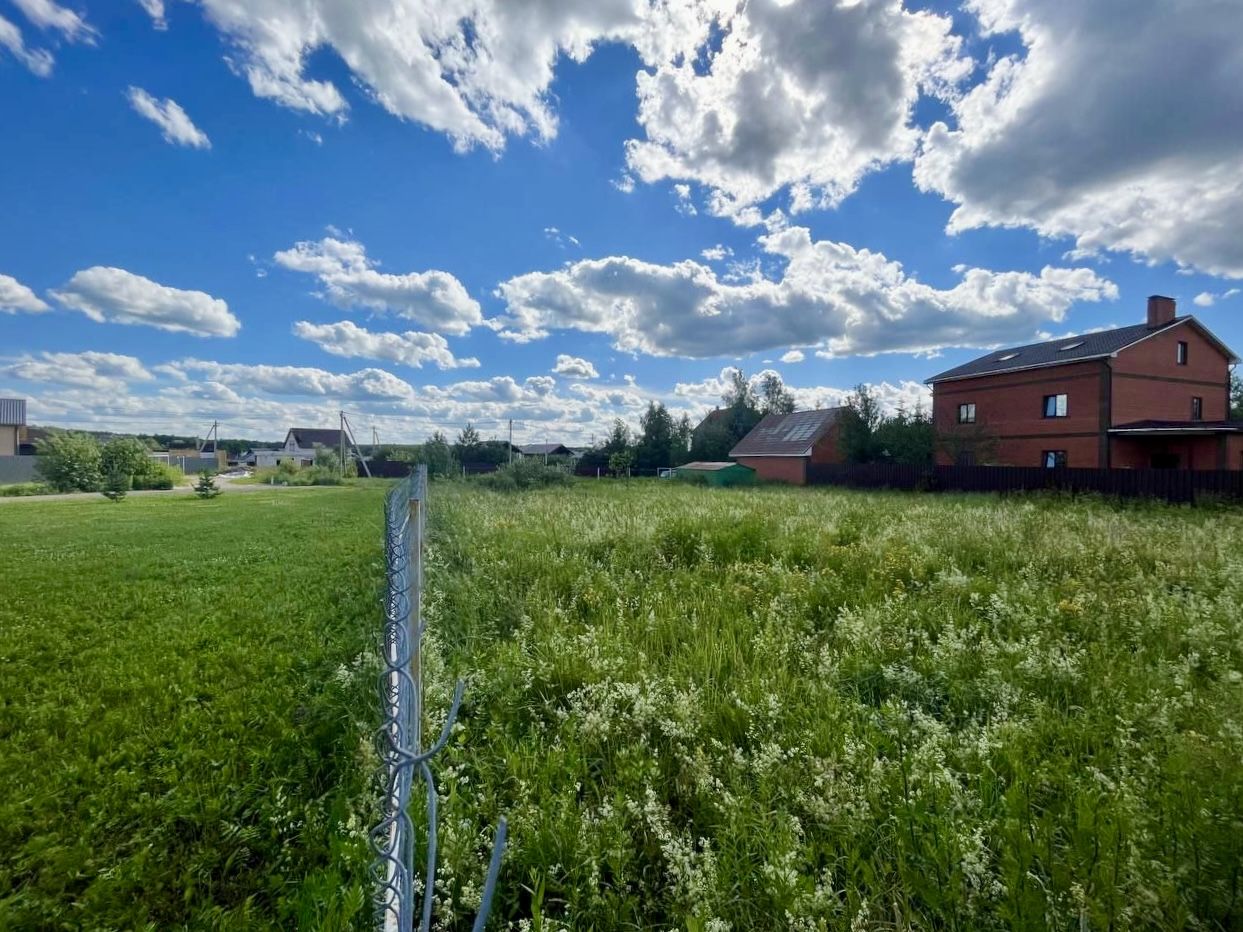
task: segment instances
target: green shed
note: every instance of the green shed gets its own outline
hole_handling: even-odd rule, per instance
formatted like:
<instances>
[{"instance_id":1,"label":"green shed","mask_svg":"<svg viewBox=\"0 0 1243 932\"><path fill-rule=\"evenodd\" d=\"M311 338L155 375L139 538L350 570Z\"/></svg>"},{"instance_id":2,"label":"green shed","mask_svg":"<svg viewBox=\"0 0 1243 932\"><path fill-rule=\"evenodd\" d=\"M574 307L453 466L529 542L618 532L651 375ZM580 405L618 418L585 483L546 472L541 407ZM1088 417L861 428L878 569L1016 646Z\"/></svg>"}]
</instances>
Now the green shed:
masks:
<instances>
[{"instance_id":1,"label":"green shed","mask_svg":"<svg viewBox=\"0 0 1243 932\"><path fill-rule=\"evenodd\" d=\"M733 462L691 462L676 468L673 473L677 479L703 482L712 486L729 486L754 484L756 472L753 468Z\"/></svg>"}]
</instances>

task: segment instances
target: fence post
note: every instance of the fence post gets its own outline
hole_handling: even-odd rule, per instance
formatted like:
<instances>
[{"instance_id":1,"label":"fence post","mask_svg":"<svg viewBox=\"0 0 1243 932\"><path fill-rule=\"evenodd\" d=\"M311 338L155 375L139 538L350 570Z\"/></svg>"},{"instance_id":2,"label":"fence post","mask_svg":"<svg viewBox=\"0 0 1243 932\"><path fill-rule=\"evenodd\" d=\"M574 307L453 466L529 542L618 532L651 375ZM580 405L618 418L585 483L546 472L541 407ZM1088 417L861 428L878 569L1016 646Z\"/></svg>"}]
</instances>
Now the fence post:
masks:
<instances>
[{"instance_id":1,"label":"fence post","mask_svg":"<svg viewBox=\"0 0 1243 932\"><path fill-rule=\"evenodd\" d=\"M427 480L427 468L424 463L416 467L409 503L409 512L407 554L409 562L410 590L407 602L408 616L405 629L413 636L410 673L413 685L411 735L411 744L416 755L422 751L423 690L421 655L421 638L417 634L421 625L421 606L423 587L423 563L425 507Z\"/></svg>"}]
</instances>

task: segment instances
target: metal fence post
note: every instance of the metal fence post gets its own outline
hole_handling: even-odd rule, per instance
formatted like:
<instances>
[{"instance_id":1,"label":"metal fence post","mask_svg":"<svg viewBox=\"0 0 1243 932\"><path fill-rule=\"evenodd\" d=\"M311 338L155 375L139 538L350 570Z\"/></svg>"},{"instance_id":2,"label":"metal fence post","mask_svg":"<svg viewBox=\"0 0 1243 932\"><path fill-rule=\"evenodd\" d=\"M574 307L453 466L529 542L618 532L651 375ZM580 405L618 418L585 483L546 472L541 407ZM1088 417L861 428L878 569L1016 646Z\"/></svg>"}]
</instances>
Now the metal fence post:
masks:
<instances>
[{"instance_id":1,"label":"metal fence post","mask_svg":"<svg viewBox=\"0 0 1243 932\"><path fill-rule=\"evenodd\" d=\"M410 674L413 685L411 712L411 745L416 755L422 752L423 692L421 637L422 623L421 607L423 587L423 562L425 505L427 482L427 465L418 465L415 470L410 488L407 552L410 592L407 608L406 630L413 634L410 664Z\"/></svg>"}]
</instances>

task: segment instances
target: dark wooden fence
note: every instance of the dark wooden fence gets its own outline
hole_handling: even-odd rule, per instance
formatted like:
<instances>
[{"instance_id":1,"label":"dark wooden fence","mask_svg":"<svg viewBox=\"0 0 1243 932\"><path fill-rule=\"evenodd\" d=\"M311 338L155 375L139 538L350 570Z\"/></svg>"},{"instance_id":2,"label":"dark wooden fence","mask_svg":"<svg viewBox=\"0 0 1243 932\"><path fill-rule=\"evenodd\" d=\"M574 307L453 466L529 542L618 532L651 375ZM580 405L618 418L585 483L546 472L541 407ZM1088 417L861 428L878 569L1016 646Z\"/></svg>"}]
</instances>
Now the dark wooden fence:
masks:
<instances>
[{"instance_id":1,"label":"dark wooden fence","mask_svg":"<svg viewBox=\"0 0 1243 932\"><path fill-rule=\"evenodd\" d=\"M1001 492L1056 491L1075 493L1096 493L1113 496L1161 498L1171 502L1194 502L1200 494L1243 500L1243 472L1139 469L1103 469L984 466L911 466L888 464L843 465L833 464L808 464L808 483L814 485L837 485L859 488L881 488L936 491L978 491Z\"/></svg>"}]
</instances>

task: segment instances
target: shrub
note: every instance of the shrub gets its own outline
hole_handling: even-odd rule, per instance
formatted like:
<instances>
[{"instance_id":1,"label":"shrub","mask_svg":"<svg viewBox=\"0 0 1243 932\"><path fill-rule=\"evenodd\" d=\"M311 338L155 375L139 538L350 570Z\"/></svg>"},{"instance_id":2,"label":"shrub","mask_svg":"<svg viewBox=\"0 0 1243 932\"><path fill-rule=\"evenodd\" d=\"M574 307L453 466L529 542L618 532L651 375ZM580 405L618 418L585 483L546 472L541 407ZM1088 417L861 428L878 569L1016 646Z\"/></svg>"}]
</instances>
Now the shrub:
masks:
<instances>
[{"instance_id":1,"label":"shrub","mask_svg":"<svg viewBox=\"0 0 1243 932\"><path fill-rule=\"evenodd\" d=\"M132 437L118 437L111 440L102 448L100 458L100 470L105 477L117 473L134 479L151 475L160 465L150 458L148 448L142 441Z\"/></svg>"},{"instance_id":2,"label":"shrub","mask_svg":"<svg viewBox=\"0 0 1243 932\"><path fill-rule=\"evenodd\" d=\"M48 494L53 491L47 484L36 482L25 482L0 486L0 497L22 497Z\"/></svg>"},{"instance_id":3,"label":"shrub","mask_svg":"<svg viewBox=\"0 0 1243 932\"><path fill-rule=\"evenodd\" d=\"M116 468L106 475L101 492L105 497L114 502L119 502L125 498L130 488L131 482L130 475Z\"/></svg>"},{"instance_id":4,"label":"shrub","mask_svg":"<svg viewBox=\"0 0 1243 932\"><path fill-rule=\"evenodd\" d=\"M526 460L520 459L501 467L493 473L483 475L476 480L487 487L497 491L516 491L534 488L566 484L570 482L570 475L560 468L545 466L537 460Z\"/></svg>"},{"instance_id":5,"label":"shrub","mask_svg":"<svg viewBox=\"0 0 1243 932\"><path fill-rule=\"evenodd\" d=\"M221 490L216 485L213 477L206 471L200 473L199 478L194 490L196 495L201 499L207 500L215 497L221 494Z\"/></svg>"},{"instance_id":6,"label":"shrub","mask_svg":"<svg viewBox=\"0 0 1243 932\"><path fill-rule=\"evenodd\" d=\"M88 434L70 432L57 432L38 443L38 452L41 458L36 470L56 492L97 491L101 480L101 450L99 444Z\"/></svg>"},{"instance_id":7,"label":"shrub","mask_svg":"<svg viewBox=\"0 0 1243 932\"><path fill-rule=\"evenodd\" d=\"M174 488L181 476L177 470L169 466L158 463L153 463L153 467L146 475L134 475L131 486L133 490L168 490Z\"/></svg>"}]
</instances>

